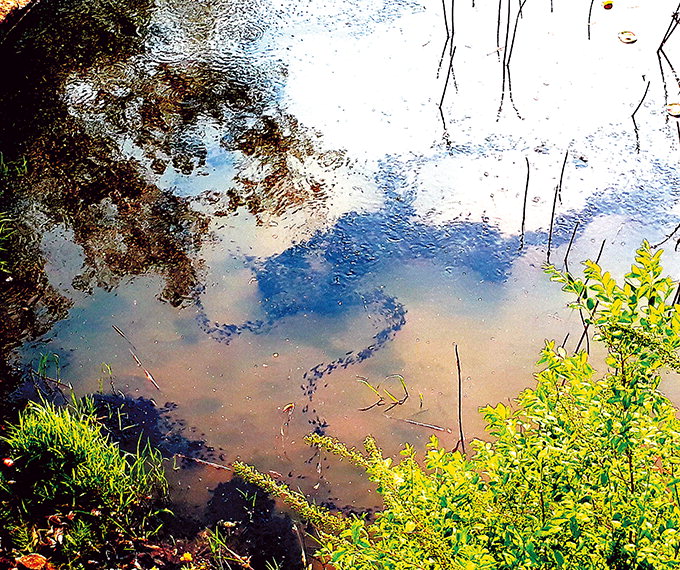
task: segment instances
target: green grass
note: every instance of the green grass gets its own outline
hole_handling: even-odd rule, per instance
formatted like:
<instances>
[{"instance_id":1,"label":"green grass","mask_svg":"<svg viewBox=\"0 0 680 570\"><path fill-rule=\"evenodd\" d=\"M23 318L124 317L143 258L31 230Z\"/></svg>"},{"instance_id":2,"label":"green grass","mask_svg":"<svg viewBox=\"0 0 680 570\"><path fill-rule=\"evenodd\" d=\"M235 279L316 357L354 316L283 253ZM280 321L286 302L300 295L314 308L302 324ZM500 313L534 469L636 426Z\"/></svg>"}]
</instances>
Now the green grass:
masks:
<instances>
[{"instance_id":1,"label":"green grass","mask_svg":"<svg viewBox=\"0 0 680 570\"><path fill-rule=\"evenodd\" d=\"M153 510L154 499L165 494L167 488L160 453L145 446L133 454L123 452L102 433L92 398L73 400L69 406L60 408L50 403L31 403L20 415L17 423L9 426L2 440L6 447L0 478L0 519L2 544L24 552L37 551L77 568L82 556L108 542L127 538L148 536L158 529Z\"/></svg>"},{"instance_id":2,"label":"green grass","mask_svg":"<svg viewBox=\"0 0 680 570\"><path fill-rule=\"evenodd\" d=\"M9 263L6 257L6 254L8 250L8 242L9 238L14 231L11 225L11 221L5 213L0 212L0 272L9 273Z\"/></svg>"}]
</instances>

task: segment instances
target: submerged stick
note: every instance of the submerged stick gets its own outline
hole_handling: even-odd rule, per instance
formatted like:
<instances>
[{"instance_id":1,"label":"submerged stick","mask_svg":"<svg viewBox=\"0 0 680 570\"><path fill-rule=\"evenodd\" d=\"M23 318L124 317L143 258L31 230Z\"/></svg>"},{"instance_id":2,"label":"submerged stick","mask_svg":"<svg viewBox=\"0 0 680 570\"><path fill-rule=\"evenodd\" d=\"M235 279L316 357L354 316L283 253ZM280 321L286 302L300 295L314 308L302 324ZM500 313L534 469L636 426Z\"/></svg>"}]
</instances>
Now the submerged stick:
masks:
<instances>
[{"instance_id":1,"label":"submerged stick","mask_svg":"<svg viewBox=\"0 0 680 570\"><path fill-rule=\"evenodd\" d=\"M635 119L635 115L641 107L643 102L646 97L650 87L651 81L647 81L647 85L642 98L633 112L631 116L634 126L634 130L636 138L636 150L639 154L640 148L639 133L637 124Z\"/></svg>"},{"instance_id":2,"label":"submerged stick","mask_svg":"<svg viewBox=\"0 0 680 570\"><path fill-rule=\"evenodd\" d=\"M525 228L526 210L529 186L530 168L528 157L525 157L527 167L527 171L525 189L523 204L522 220L521 225L520 244L519 251L523 250L524 244Z\"/></svg>"},{"instance_id":3,"label":"submerged stick","mask_svg":"<svg viewBox=\"0 0 680 570\"><path fill-rule=\"evenodd\" d=\"M458 348L457 344L454 345L456 358L457 367L458 385L458 414L459 436L459 441L462 447L463 454L467 453L466 452L465 447L465 441L463 429L462 412L462 382L461 365Z\"/></svg>"}]
</instances>

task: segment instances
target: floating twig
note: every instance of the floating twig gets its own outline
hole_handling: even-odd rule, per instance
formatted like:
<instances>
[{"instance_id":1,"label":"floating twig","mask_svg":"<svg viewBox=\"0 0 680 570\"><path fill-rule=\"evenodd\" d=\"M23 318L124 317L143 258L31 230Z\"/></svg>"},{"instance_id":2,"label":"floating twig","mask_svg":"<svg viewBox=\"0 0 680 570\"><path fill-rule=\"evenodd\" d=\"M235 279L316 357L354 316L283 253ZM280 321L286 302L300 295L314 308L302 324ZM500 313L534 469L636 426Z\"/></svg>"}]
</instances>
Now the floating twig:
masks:
<instances>
[{"instance_id":1,"label":"floating twig","mask_svg":"<svg viewBox=\"0 0 680 570\"><path fill-rule=\"evenodd\" d=\"M463 428L462 411L462 382L461 365L458 348L457 344L454 345L456 360L457 367L458 385L458 415L459 437L459 441L462 447L463 454L467 453L466 452L465 447L465 441Z\"/></svg>"},{"instance_id":2,"label":"floating twig","mask_svg":"<svg viewBox=\"0 0 680 570\"><path fill-rule=\"evenodd\" d=\"M128 338L120 328L113 324L112 323L112 328L123 338L134 348L136 349L134 345Z\"/></svg>"},{"instance_id":3,"label":"floating twig","mask_svg":"<svg viewBox=\"0 0 680 570\"><path fill-rule=\"evenodd\" d=\"M631 116L634 126L634 130L636 138L636 150L639 154L640 148L639 133L637 124L635 119L635 115L640 108L643 102L646 97L650 87L651 81L648 81L642 98L633 112Z\"/></svg>"},{"instance_id":4,"label":"floating twig","mask_svg":"<svg viewBox=\"0 0 680 570\"><path fill-rule=\"evenodd\" d=\"M160 391L160 387L157 383L152 375L146 368L142 367L144 373L147 379L153 384L156 389Z\"/></svg>"},{"instance_id":5,"label":"floating twig","mask_svg":"<svg viewBox=\"0 0 680 570\"><path fill-rule=\"evenodd\" d=\"M421 422L415 420L399 418L391 416L385 414L385 417L392 420L399 421L412 425L426 428L441 432L452 433L452 429L432 424Z\"/></svg>"},{"instance_id":6,"label":"floating twig","mask_svg":"<svg viewBox=\"0 0 680 570\"><path fill-rule=\"evenodd\" d=\"M205 460L188 456L176 452L175 456L187 460L215 468L220 470L233 471L232 468L219 464Z\"/></svg>"},{"instance_id":7,"label":"floating twig","mask_svg":"<svg viewBox=\"0 0 680 570\"><path fill-rule=\"evenodd\" d=\"M530 167L528 157L525 158L527 169L523 206L521 226L520 241L519 251L521 251L524 246L525 228L526 210L528 194L530 173Z\"/></svg>"},{"instance_id":8,"label":"floating twig","mask_svg":"<svg viewBox=\"0 0 680 570\"><path fill-rule=\"evenodd\" d=\"M142 362L132 350L133 349L129 349L129 351L132 357L138 366L139 367L143 367Z\"/></svg>"},{"instance_id":9,"label":"floating twig","mask_svg":"<svg viewBox=\"0 0 680 570\"><path fill-rule=\"evenodd\" d=\"M137 365L141 367L147 379L160 391L160 387L159 386L152 375L143 365L141 361L133 351L130 348L129 351Z\"/></svg>"}]
</instances>

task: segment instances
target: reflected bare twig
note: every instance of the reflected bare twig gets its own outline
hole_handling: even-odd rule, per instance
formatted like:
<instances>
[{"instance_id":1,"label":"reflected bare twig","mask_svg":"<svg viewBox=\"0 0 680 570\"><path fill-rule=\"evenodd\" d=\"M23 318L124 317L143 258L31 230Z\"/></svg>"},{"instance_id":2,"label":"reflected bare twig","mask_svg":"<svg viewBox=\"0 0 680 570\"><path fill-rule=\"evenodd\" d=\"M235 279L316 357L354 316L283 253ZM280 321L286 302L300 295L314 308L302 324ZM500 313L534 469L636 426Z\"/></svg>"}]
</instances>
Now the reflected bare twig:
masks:
<instances>
[{"instance_id":1,"label":"reflected bare twig","mask_svg":"<svg viewBox=\"0 0 680 570\"><path fill-rule=\"evenodd\" d=\"M524 196L523 203L522 220L521 225L520 240L519 251L523 250L524 244L525 230L526 210L528 194L530 173L530 165L527 157L525 157L526 164L527 170Z\"/></svg>"},{"instance_id":2,"label":"reflected bare twig","mask_svg":"<svg viewBox=\"0 0 680 570\"><path fill-rule=\"evenodd\" d=\"M643 95L640 101L631 116L634 126L634 130L636 138L636 150L639 154L640 150L640 144L638 127L635 118L636 114L642 105L648 93L651 82L652 81L648 81Z\"/></svg>"},{"instance_id":3,"label":"reflected bare twig","mask_svg":"<svg viewBox=\"0 0 680 570\"><path fill-rule=\"evenodd\" d=\"M462 382L461 365L458 348L458 344L454 344L457 368L458 386L458 415L459 437L459 443L462 447L463 454L466 454L462 415ZM459 447L457 443L456 448Z\"/></svg>"}]
</instances>

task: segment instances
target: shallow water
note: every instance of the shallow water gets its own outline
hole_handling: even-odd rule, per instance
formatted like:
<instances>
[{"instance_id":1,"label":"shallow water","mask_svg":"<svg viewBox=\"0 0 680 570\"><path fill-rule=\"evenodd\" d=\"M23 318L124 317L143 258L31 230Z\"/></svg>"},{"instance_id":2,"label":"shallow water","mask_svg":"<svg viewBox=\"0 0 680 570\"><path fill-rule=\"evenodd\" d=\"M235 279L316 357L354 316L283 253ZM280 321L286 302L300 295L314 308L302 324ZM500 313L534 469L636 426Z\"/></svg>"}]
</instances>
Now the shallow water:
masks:
<instances>
[{"instance_id":1,"label":"shallow water","mask_svg":"<svg viewBox=\"0 0 680 570\"><path fill-rule=\"evenodd\" d=\"M601 262L621 274L643 238L658 243L680 222L677 120L666 118L664 87L655 54L675 6L667 0L647 7L620 0L610 12L596 4L587 40L588 1L527 1L520 19L512 2L509 29L518 28L511 61L513 99L507 89L499 116L503 76L496 36L497 5L456 5L453 45L447 42L441 2L203 1L165 0L119 7L114 18L96 1L36 9L3 46L11 80L0 95L12 111L0 121L4 153L27 156L32 167L12 191L10 205L24 223L30 271L6 286L24 300L38 292L41 299L8 315L9 345L21 343L14 360L28 366L46 351L60 354L63 375L81 394L111 383L128 394L178 404L174 412L230 461L238 457L274 472L319 500L364 509L377 503L356 470L315 454L300 441L312 429L356 445L371 432L391 455L405 441L421 446L433 432L450 448L458 441L456 345L461 359L463 426L467 439L484 435L478 407L509 398L532 383L533 363L545 339L555 338L574 349L582 326L540 268L548 259L563 267L570 240L569 265L597 256L604 240ZM200 504L223 473L199 469L177 474L178 494ZM399 393L395 373L404 376L410 398L384 415L384 406L360 412L376 400L358 377ZM678 258L671 238L664 266L677 277ZM680 96L664 63L668 102ZM631 29L639 36L635 44L620 43L617 32ZM680 40L673 36L665 48L671 60L680 53ZM630 119L649 82L650 88L636 115L639 140ZM25 332L26 316L43 319L41 327ZM451 76L444 92L451 45L455 46ZM78 27L87 9L95 14L89 27ZM672 397L680 398L675 378L665 384ZM443 431L405 423L404 419L442 427ZM504 10L499 42L505 46L506 17Z\"/></svg>"}]
</instances>

